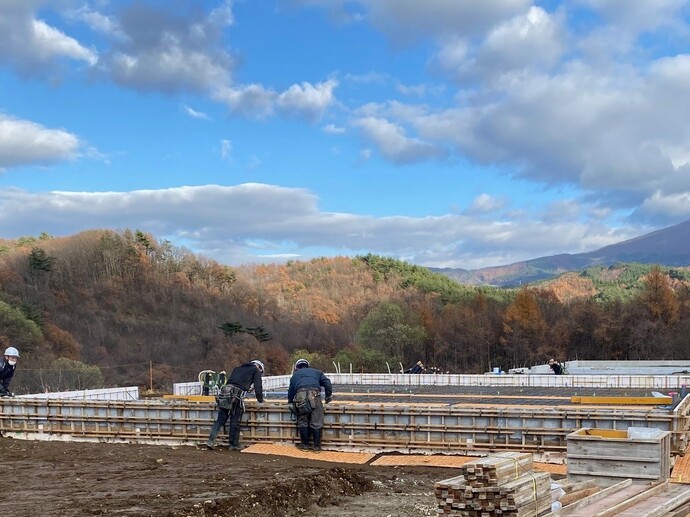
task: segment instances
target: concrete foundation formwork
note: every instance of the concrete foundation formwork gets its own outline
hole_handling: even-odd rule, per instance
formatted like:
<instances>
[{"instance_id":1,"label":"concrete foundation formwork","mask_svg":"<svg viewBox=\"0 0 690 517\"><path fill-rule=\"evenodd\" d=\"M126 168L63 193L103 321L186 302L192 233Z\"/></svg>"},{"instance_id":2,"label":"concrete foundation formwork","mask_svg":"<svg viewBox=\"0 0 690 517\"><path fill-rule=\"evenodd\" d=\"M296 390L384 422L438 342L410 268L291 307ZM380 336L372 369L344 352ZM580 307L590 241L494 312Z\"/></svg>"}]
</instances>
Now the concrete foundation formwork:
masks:
<instances>
[{"instance_id":1,"label":"concrete foundation formwork","mask_svg":"<svg viewBox=\"0 0 690 517\"><path fill-rule=\"evenodd\" d=\"M533 452L544 461L560 461L565 456L568 434L582 428L625 430L629 427L653 427L671 433L671 449L674 454L684 454L690 432L690 398L678 399L670 406L642 406L621 404L587 405L573 403L569 394L636 396L649 392L648 388L670 391L681 386L675 378L626 379L617 387L610 387L610 379L586 379L588 387L574 385L578 380L547 376L538 384L532 375L528 386L526 376L450 376L470 378L468 384L420 382L430 377L436 382L448 376L385 376L394 383L382 384L383 376L370 379L358 376L330 375L334 381L335 401L327 405L323 440L325 448L374 452L386 451L480 455L491 451L514 450ZM16 397L0 399L0 429L3 435L19 438L53 440L116 441L168 444L200 444L205 441L216 415L213 399L196 402L185 400L100 400ZM266 378L267 400L260 406L248 396L241 440L246 443L292 443L296 441L296 428L285 400L285 389L289 376ZM380 384L367 385L365 379Z\"/></svg>"}]
</instances>

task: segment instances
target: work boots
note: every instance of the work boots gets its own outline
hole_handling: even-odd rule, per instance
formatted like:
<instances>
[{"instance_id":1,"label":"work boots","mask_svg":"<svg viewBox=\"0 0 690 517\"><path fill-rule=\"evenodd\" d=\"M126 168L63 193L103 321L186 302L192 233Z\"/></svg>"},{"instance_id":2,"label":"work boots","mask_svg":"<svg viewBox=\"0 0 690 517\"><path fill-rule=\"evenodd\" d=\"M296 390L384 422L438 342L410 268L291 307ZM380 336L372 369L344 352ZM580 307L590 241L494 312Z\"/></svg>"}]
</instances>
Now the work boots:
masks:
<instances>
[{"instance_id":1,"label":"work boots","mask_svg":"<svg viewBox=\"0 0 690 517\"><path fill-rule=\"evenodd\" d=\"M230 450L234 450L239 451L245 448L244 446L240 445L239 441L240 429L238 428L231 428L229 434L230 446Z\"/></svg>"},{"instance_id":2,"label":"work boots","mask_svg":"<svg viewBox=\"0 0 690 517\"><path fill-rule=\"evenodd\" d=\"M322 429L311 429L314 443L313 448L314 446L314 452L317 453L321 452L322 448L321 447L321 443Z\"/></svg>"},{"instance_id":3,"label":"work boots","mask_svg":"<svg viewBox=\"0 0 690 517\"><path fill-rule=\"evenodd\" d=\"M299 427L300 443L297 444L297 448L301 450L307 450L309 446L309 427Z\"/></svg>"},{"instance_id":4,"label":"work boots","mask_svg":"<svg viewBox=\"0 0 690 517\"><path fill-rule=\"evenodd\" d=\"M220 430L222 426L216 421L212 427L212 428L207 441L205 445L209 449L213 450L214 448L214 444L216 437Z\"/></svg>"}]
</instances>

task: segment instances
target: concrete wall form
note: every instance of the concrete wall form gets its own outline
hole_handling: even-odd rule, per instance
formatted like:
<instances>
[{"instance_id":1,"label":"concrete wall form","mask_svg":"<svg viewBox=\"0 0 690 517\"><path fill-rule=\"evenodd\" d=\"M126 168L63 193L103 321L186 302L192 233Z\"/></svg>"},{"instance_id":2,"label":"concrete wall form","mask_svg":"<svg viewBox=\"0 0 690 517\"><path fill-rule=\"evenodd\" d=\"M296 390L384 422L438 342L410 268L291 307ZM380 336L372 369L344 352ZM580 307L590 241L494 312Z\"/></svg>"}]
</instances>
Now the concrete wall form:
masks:
<instances>
[{"instance_id":1,"label":"concrete wall form","mask_svg":"<svg viewBox=\"0 0 690 517\"><path fill-rule=\"evenodd\" d=\"M79 390L63 392L42 393L34 394L19 395L18 398L33 399L74 399L97 400L139 400L139 387L122 387L120 388L109 388L85 390Z\"/></svg>"},{"instance_id":2,"label":"concrete wall form","mask_svg":"<svg viewBox=\"0 0 690 517\"><path fill-rule=\"evenodd\" d=\"M690 386L690 375L565 375L561 376L549 375L492 375L423 374L419 375L399 374L344 374L326 373L337 389L337 384L425 386L432 385L455 386L480 386L549 387L626 388L636 388L678 390L684 385ZM173 395L201 395L201 384L197 382L173 384ZM288 388L290 375L263 378L264 390Z\"/></svg>"},{"instance_id":3,"label":"concrete wall form","mask_svg":"<svg viewBox=\"0 0 690 517\"><path fill-rule=\"evenodd\" d=\"M630 427L653 427L673 433L671 448L677 453L686 450L688 425L688 397L672 411L650 408L541 407L499 406L479 408L441 404L347 403L334 402L328 405L324 433L324 444L329 448L345 450L417 452L444 452L460 454L477 454L493 450L521 450L544 454L566 452L566 435L580 428L626 429ZM205 441L216 414L214 404L173 400L105 401L89 400L0 398L0 429L4 436L47 440L118 441L167 444L199 444ZM284 402L270 401L260 406L248 400L242 439L247 443L296 441L295 425Z\"/></svg>"}]
</instances>

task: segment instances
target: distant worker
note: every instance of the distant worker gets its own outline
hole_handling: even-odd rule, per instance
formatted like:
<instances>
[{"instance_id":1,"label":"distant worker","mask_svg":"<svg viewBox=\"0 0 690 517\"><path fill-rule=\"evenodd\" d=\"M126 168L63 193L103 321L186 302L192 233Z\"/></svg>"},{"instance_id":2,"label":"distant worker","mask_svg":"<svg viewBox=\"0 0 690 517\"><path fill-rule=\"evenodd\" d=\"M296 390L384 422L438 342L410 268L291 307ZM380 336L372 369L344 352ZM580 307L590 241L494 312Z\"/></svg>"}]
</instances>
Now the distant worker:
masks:
<instances>
[{"instance_id":1,"label":"distant worker","mask_svg":"<svg viewBox=\"0 0 690 517\"><path fill-rule=\"evenodd\" d=\"M212 428L206 444L207 448L214 449L214 441L221 428L230 420L228 436L230 450L241 450L245 448L239 444L240 424L244 411L244 397L253 385L256 399L259 403L263 403L262 375L264 371L264 364L257 359L233 369L225 385L221 388L217 398L218 409L217 418Z\"/></svg>"},{"instance_id":2,"label":"distant worker","mask_svg":"<svg viewBox=\"0 0 690 517\"><path fill-rule=\"evenodd\" d=\"M421 361L417 361L417 363L403 372L406 374L420 374L424 372L425 370L424 365Z\"/></svg>"},{"instance_id":3,"label":"distant worker","mask_svg":"<svg viewBox=\"0 0 690 517\"><path fill-rule=\"evenodd\" d=\"M330 403L332 399L332 385L330 379L323 374L320 370L310 367L310 363L305 359L298 359L295 364L288 391L288 404L293 405L293 410L297 418L297 426L299 431L300 443L296 446L303 450L309 449L310 433L313 438L313 449L316 453L321 451L322 430L324 422L324 409L321 397L321 391L323 387L325 394L325 402Z\"/></svg>"},{"instance_id":4,"label":"distant worker","mask_svg":"<svg viewBox=\"0 0 690 517\"><path fill-rule=\"evenodd\" d=\"M0 396L13 396L13 393L9 389L10 382L14 375L17 361L19 357L19 352L16 347L9 346L4 352L4 358L0 362L0 380L1 384L0 389Z\"/></svg>"},{"instance_id":5,"label":"distant worker","mask_svg":"<svg viewBox=\"0 0 690 517\"><path fill-rule=\"evenodd\" d=\"M553 358L551 359L550 359L548 363L550 367L553 371L555 375L562 375L563 373L563 366Z\"/></svg>"}]
</instances>

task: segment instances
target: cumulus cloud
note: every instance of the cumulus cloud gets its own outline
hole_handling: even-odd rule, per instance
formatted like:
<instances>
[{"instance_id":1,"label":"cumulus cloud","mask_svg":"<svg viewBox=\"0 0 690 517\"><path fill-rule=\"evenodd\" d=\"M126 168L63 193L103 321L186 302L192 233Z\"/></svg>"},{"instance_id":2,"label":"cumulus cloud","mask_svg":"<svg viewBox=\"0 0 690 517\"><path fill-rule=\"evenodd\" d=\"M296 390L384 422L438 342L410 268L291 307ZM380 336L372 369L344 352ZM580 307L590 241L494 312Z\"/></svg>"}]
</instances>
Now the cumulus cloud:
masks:
<instances>
[{"instance_id":1,"label":"cumulus cloud","mask_svg":"<svg viewBox=\"0 0 690 517\"><path fill-rule=\"evenodd\" d=\"M464 39L458 39L458 35L454 35L442 44L434 60L435 64L449 72L457 79L481 79L495 81L525 69L534 68L538 69L554 67L566 49L561 35L565 32L561 17L555 17L538 7L531 7L526 13L518 15L494 27L479 44L472 46Z\"/></svg>"},{"instance_id":2,"label":"cumulus cloud","mask_svg":"<svg viewBox=\"0 0 690 517\"><path fill-rule=\"evenodd\" d=\"M287 90L278 95L276 102L277 108L288 116L293 115L299 117L303 117L313 121L318 119L326 109L334 102L335 98L333 93L338 83L332 79L313 85L307 82L290 86Z\"/></svg>"},{"instance_id":3,"label":"cumulus cloud","mask_svg":"<svg viewBox=\"0 0 690 517\"><path fill-rule=\"evenodd\" d=\"M57 59L69 59L83 62L89 65L94 65L98 60L98 55L95 50L85 47L76 39L55 28L44 21L35 17L35 7L34 2L4 2L2 8L2 15L0 15L0 63L4 62L20 70L24 73L39 75L46 66L51 67Z\"/></svg>"},{"instance_id":4,"label":"cumulus cloud","mask_svg":"<svg viewBox=\"0 0 690 517\"><path fill-rule=\"evenodd\" d=\"M119 32L124 36L114 41L111 50L105 54L99 67L101 72L122 86L130 88L171 93L188 91L205 93L231 82L233 60L222 44L222 30L233 23L231 5L229 1L205 16L193 8L189 13L176 13L164 8L157 8L150 4L134 3L125 7L118 21Z\"/></svg>"},{"instance_id":5,"label":"cumulus cloud","mask_svg":"<svg viewBox=\"0 0 690 517\"><path fill-rule=\"evenodd\" d=\"M258 84L220 88L215 91L213 95L214 100L225 104L234 113L250 117L264 118L276 114L289 118L300 118L313 122L319 119L327 108L335 102L335 97L333 91L338 84L334 79L315 84L305 82L293 85L283 92L279 93Z\"/></svg>"},{"instance_id":6,"label":"cumulus cloud","mask_svg":"<svg viewBox=\"0 0 690 517\"><path fill-rule=\"evenodd\" d=\"M0 114L0 169L22 165L41 164L48 164L75 158L78 153L80 142L77 136L64 130L58 129L48 129L34 122L16 119Z\"/></svg>"},{"instance_id":7,"label":"cumulus cloud","mask_svg":"<svg viewBox=\"0 0 690 517\"><path fill-rule=\"evenodd\" d=\"M359 128L365 140L374 144L385 158L399 165L409 164L431 158L444 158L446 154L445 150L427 142L406 136L404 128L381 118L365 117L355 121L354 125Z\"/></svg>"},{"instance_id":8,"label":"cumulus cloud","mask_svg":"<svg viewBox=\"0 0 690 517\"><path fill-rule=\"evenodd\" d=\"M488 214L502 209L506 206L507 202L505 199L500 198L484 193L482 193L473 200L466 212L471 215Z\"/></svg>"}]
</instances>

